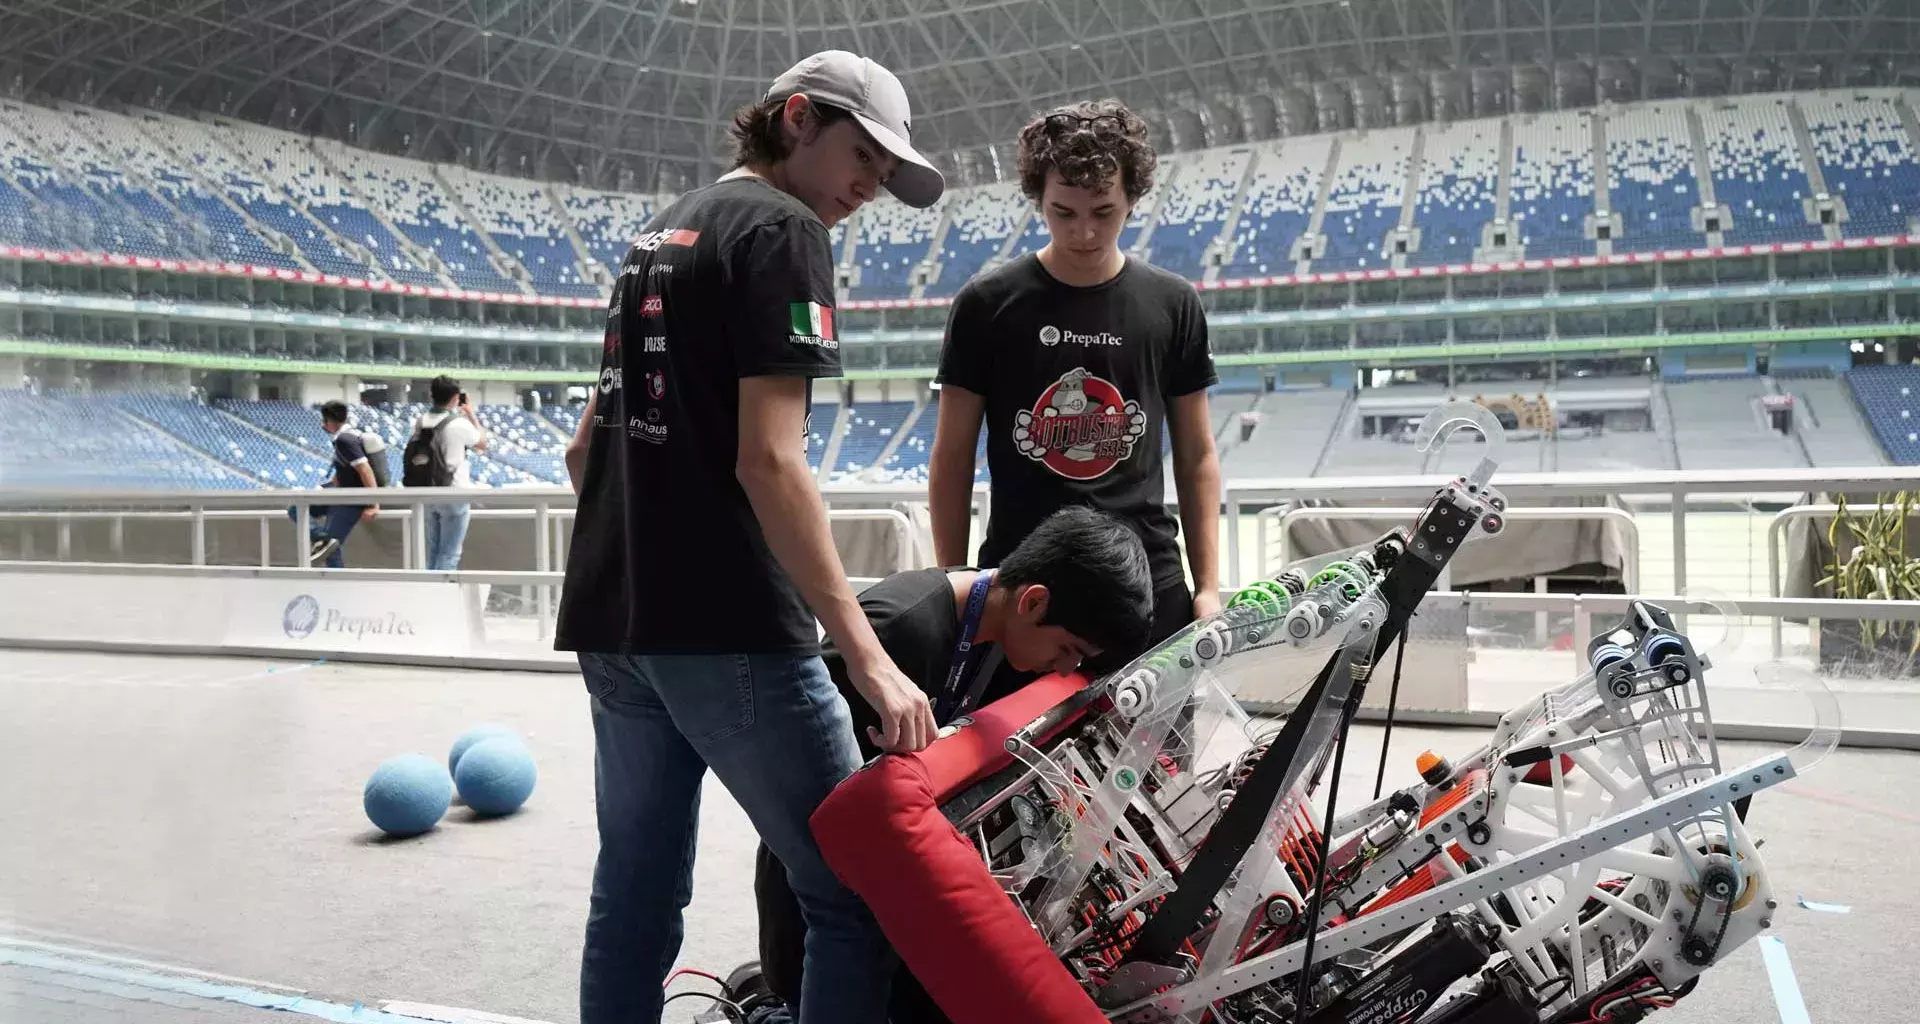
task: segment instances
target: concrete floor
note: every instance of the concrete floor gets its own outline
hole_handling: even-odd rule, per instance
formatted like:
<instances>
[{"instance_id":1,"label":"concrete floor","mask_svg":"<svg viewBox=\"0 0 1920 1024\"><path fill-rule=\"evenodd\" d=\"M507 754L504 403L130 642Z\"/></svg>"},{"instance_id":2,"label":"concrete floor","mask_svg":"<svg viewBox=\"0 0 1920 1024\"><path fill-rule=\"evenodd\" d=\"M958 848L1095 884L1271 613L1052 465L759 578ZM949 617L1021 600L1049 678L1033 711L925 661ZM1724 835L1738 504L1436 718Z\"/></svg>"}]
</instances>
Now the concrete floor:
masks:
<instances>
[{"instance_id":1,"label":"concrete floor","mask_svg":"<svg viewBox=\"0 0 1920 1024\"><path fill-rule=\"evenodd\" d=\"M593 855L592 750L584 690L576 677L550 673L467 672L269 661L0 651L0 777L9 783L0 814L0 1021L261 1021L270 1011L207 1002L127 977L99 978L32 960L89 949L136 973L177 979L194 970L238 977L251 992L292 992L340 1008L402 1000L556 1022L574 1017L578 953ZM1920 943L1920 889L1898 859L1920 836L1911 783L1920 755L1841 749L1809 775L1758 799L1752 816L1783 902L1773 931L1787 943L1813 1021L1904 1020L1920 996L1912 965ZM436 831L412 841L383 841L360 812L361 784L379 760L413 750L441 759L457 733L477 721L505 721L524 733L539 762L540 785L520 815L481 823L457 806ZM703 802L702 846L682 963L721 972L752 956L751 832L740 810L714 785ZM1779 1019L1757 946L1746 945L1708 973L1692 996L1655 1020L1721 1024ZM1485 742L1484 730L1395 729L1388 782L1409 780L1418 750L1462 754ZM1359 727L1344 792L1370 793L1378 729ZM1809 912L1793 901L1796 896L1852 906L1848 915ZM1735 764L1767 753L1766 747L1728 744L1722 753ZM690 1021L697 1001L682 1000L667 1020Z\"/></svg>"}]
</instances>

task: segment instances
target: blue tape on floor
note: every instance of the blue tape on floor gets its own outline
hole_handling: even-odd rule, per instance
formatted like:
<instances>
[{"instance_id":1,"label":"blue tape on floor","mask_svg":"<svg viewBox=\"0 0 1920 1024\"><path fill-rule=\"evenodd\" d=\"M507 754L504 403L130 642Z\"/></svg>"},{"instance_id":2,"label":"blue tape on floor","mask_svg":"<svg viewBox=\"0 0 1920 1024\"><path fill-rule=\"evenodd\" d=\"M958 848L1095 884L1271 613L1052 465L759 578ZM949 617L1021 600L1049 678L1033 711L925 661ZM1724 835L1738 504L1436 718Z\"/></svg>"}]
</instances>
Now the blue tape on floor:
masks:
<instances>
[{"instance_id":1,"label":"blue tape on floor","mask_svg":"<svg viewBox=\"0 0 1920 1024\"><path fill-rule=\"evenodd\" d=\"M339 1024L419 1024L420 1019L365 1008L358 1003L350 1006L292 994L272 993L240 986L215 983L198 979L119 967L39 953L16 946L0 946L0 964L12 964L212 1000L234 1003L266 1010L303 1014Z\"/></svg>"},{"instance_id":2,"label":"blue tape on floor","mask_svg":"<svg viewBox=\"0 0 1920 1024\"><path fill-rule=\"evenodd\" d=\"M1838 914L1847 914L1851 912L1848 905L1810 901L1803 896L1799 896L1797 902L1800 907L1813 911Z\"/></svg>"},{"instance_id":3,"label":"blue tape on floor","mask_svg":"<svg viewBox=\"0 0 1920 1024\"><path fill-rule=\"evenodd\" d=\"M1776 936L1761 936L1758 941L1761 954L1769 975L1776 1005L1782 1024L1811 1024L1784 942Z\"/></svg>"}]
</instances>

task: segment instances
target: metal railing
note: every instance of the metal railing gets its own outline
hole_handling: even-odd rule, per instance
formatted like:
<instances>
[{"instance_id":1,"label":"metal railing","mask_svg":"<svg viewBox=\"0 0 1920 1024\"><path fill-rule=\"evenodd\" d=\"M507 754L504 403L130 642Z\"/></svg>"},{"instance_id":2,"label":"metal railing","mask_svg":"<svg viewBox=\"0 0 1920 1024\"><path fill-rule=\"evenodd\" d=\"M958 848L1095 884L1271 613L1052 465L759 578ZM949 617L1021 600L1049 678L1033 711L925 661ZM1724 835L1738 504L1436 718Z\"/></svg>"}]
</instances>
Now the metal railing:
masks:
<instances>
[{"instance_id":1,"label":"metal railing","mask_svg":"<svg viewBox=\"0 0 1920 1024\"><path fill-rule=\"evenodd\" d=\"M0 576L59 574L129 577L310 580L317 577L364 582L439 582L534 588L561 586L565 574L558 572L498 571L429 572L421 570L337 569L236 566L0 561ZM1536 594L1436 591L1427 594L1421 607L1431 610L1458 608L1474 613L1521 613L1567 615L1571 642L1567 650L1554 652L1566 659L1552 678L1540 680L1544 688L1588 673L1587 645L1596 632L1596 618L1624 616L1635 599L1658 603L1678 615L1713 616L1730 610L1708 599L1658 595ZM1739 619L1826 617L1891 622L1920 622L1920 601L1842 601L1819 599L1752 598L1740 601L1734 611ZM458 658L460 667L577 672L576 664L566 655L547 651L533 658L524 650L480 651ZM1887 728L1889 723L1846 724L1840 741L1845 744L1920 750L1920 729ZM1797 742L1805 733L1776 722L1729 721L1717 715L1721 738ZM1407 722L1486 726L1498 721L1499 711L1460 707L1416 709L1402 714ZM184 653L185 646L143 641L118 641L105 632L89 648L124 653ZM422 655L409 663L436 664L436 658ZM1266 712L1286 709L1251 704L1249 710ZM858 587L875 581L858 577L850 581ZM379 656L360 656L356 660L384 660Z\"/></svg>"},{"instance_id":2,"label":"metal railing","mask_svg":"<svg viewBox=\"0 0 1920 1024\"><path fill-rule=\"evenodd\" d=\"M1262 577L1273 575L1272 568L1275 564L1285 566L1292 562L1292 529L1302 521L1366 521L1383 520L1396 523L1410 523L1425 510L1418 508L1346 508L1292 507L1265 509L1256 516L1256 546L1263 557L1259 572ZM1563 521L1582 521L1611 522L1623 527L1627 550L1622 570L1624 587L1627 593L1635 593L1639 585L1640 542L1638 525L1632 514L1624 509L1609 507L1556 507L1510 508L1505 513L1506 522ZM1277 519L1277 555L1267 559L1269 522ZM1438 585L1444 589L1450 583L1447 571L1443 571Z\"/></svg>"},{"instance_id":3,"label":"metal railing","mask_svg":"<svg viewBox=\"0 0 1920 1024\"><path fill-rule=\"evenodd\" d=\"M297 541L310 535L312 505L381 505L380 517L401 522L401 579L437 578L440 574L426 575L425 510L429 505L486 503L523 506L471 508L469 515L473 521L532 520L533 583L521 572L516 583L532 585L541 639L545 638L553 607L555 584L543 575L565 576L554 569L565 566L570 532L565 526L576 516L569 492L563 508L550 495L450 488L376 489L353 488L295 492L263 492L274 499L266 508L257 495L247 494L241 508L209 508L199 493L187 498L187 511L160 511L127 506L168 504L180 496L157 492L139 499L126 495L74 495L67 500L95 507L0 510L0 522L52 521L55 527L55 555L61 563L71 558L74 525L94 520L109 523L109 551L117 558L125 558L125 526L130 522L179 522L188 525L192 567L207 567L207 527L210 522L253 520L258 523L258 556L261 569L272 569L272 525L288 518L287 509L292 508L295 565L286 571L314 572L309 545ZM915 568L932 557L908 515L894 508L828 509L829 523L878 522L891 525L896 544L896 570Z\"/></svg>"},{"instance_id":4,"label":"metal railing","mask_svg":"<svg viewBox=\"0 0 1920 1024\"><path fill-rule=\"evenodd\" d=\"M1718 470L1523 473L1495 474L1494 483L1509 500L1509 512L1558 499L1616 499L1639 505L1666 503L1671 504L1674 569L1673 590L1687 590L1686 525L1688 499L1714 496L1783 495L1789 502L1807 494L1920 488L1920 467L1860 467L1844 469ZM1305 498L1329 501L1425 501L1452 477L1447 474L1371 477L1254 479L1234 481L1224 488L1223 501L1229 522L1237 523L1242 515L1275 506L1289 506ZM1227 530L1225 580L1236 588L1241 582L1241 540L1237 530Z\"/></svg>"}]
</instances>

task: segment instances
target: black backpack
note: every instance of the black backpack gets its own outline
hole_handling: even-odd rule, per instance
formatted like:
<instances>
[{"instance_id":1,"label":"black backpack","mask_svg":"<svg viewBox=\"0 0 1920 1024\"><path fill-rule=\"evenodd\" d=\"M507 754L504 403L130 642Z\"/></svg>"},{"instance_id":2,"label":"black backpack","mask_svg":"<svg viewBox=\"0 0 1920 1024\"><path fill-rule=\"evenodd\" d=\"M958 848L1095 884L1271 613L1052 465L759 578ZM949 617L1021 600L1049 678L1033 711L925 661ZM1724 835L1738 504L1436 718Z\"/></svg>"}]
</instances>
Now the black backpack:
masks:
<instances>
[{"instance_id":1,"label":"black backpack","mask_svg":"<svg viewBox=\"0 0 1920 1024\"><path fill-rule=\"evenodd\" d=\"M402 483L404 487L447 487L453 485L454 469L446 459L442 446L436 442L439 431L454 420L458 414L450 412L439 423L432 427L424 426L424 416L416 422L415 429L403 452L403 466Z\"/></svg>"}]
</instances>

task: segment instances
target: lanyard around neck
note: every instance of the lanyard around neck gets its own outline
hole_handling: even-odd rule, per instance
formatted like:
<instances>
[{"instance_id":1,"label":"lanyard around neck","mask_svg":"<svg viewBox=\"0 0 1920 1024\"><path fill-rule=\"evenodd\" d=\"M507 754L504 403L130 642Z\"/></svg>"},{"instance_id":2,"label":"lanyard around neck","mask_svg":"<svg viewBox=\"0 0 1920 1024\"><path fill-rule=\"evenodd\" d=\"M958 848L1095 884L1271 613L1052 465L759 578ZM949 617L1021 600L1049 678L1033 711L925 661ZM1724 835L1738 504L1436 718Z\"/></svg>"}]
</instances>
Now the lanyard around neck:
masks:
<instances>
[{"instance_id":1,"label":"lanyard around neck","mask_svg":"<svg viewBox=\"0 0 1920 1024\"><path fill-rule=\"evenodd\" d=\"M953 652L948 675L934 708L936 724L944 725L970 710L973 694L964 687L976 660L979 646L975 642L996 570L981 571L971 586L959 637Z\"/></svg>"}]
</instances>

